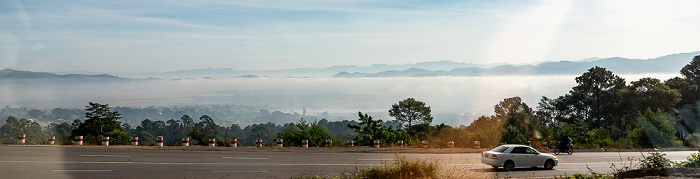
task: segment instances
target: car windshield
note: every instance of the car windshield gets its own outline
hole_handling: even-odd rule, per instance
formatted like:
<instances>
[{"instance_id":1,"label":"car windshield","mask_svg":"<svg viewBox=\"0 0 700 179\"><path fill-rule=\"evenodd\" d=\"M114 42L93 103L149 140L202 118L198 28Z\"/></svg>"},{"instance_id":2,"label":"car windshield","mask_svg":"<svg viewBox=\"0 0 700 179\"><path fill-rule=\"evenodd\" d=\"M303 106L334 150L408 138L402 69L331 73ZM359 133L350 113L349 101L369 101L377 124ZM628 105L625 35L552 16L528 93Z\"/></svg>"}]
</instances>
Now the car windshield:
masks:
<instances>
[{"instance_id":1,"label":"car windshield","mask_svg":"<svg viewBox=\"0 0 700 179\"><path fill-rule=\"evenodd\" d=\"M504 146L500 146L496 148L490 151L494 152L501 152L501 153L508 149L510 147Z\"/></svg>"}]
</instances>

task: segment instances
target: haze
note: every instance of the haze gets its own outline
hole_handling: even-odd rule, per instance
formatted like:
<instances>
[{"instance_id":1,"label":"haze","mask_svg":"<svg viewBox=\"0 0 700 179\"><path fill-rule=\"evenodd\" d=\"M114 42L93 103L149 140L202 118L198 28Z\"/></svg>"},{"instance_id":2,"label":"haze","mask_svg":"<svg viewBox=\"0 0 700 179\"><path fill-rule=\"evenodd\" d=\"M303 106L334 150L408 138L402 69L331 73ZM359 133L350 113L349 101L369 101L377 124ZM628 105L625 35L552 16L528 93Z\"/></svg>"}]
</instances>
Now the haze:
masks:
<instances>
[{"instance_id":1,"label":"haze","mask_svg":"<svg viewBox=\"0 0 700 179\"><path fill-rule=\"evenodd\" d=\"M21 70L55 72L106 73L112 74L173 71L187 69L216 68L231 68L239 70L264 70L306 67L321 68L337 65L400 64L444 60L480 64L503 63L519 64L547 61L576 60L594 57L619 57L644 59L682 52L699 51L700 23L695 23L700 17L700 2L691 0L669 1L662 0L582 1L537 0L527 1L277 1L76 1L69 3L58 1L11 1L0 1L0 67Z\"/></svg>"}]
</instances>

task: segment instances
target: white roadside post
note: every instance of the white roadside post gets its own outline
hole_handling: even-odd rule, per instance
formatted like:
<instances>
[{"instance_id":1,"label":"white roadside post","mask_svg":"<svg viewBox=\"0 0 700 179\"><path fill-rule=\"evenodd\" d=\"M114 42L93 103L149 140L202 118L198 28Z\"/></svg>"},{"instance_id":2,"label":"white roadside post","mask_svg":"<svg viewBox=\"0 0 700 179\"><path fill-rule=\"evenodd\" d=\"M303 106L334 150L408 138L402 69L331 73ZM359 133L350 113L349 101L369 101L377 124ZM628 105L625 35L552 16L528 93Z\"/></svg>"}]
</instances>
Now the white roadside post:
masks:
<instances>
[{"instance_id":1,"label":"white roadside post","mask_svg":"<svg viewBox=\"0 0 700 179\"><path fill-rule=\"evenodd\" d=\"M330 139L326 139L325 142L325 146L327 147L331 147L332 145L332 140Z\"/></svg>"},{"instance_id":2,"label":"white roadside post","mask_svg":"<svg viewBox=\"0 0 700 179\"><path fill-rule=\"evenodd\" d=\"M54 145L55 143L55 136L51 136L53 137L50 137L48 141L49 141L49 145Z\"/></svg>"},{"instance_id":3,"label":"white roadside post","mask_svg":"<svg viewBox=\"0 0 700 179\"><path fill-rule=\"evenodd\" d=\"M189 146L189 140L191 139L187 138L182 138L182 145L185 146Z\"/></svg>"},{"instance_id":4,"label":"white roadside post","mask_svg":"<svg viewBox=\"0 0 700 179\"><path fill-rule=\"evenodd\" d=\"M83 145L83 136L75 136L74 144L75 143L77 145Z\"/></svg>"},{"instance_id":5,"label":"white roadside post","mask_svg":"<svg viewBox=\"0 0 700 179\"><path fill-rule=\"evenodd\" d=\"M374 140L373 143L375 148L380 148L380 140Z\"/></svg>"},{"instance_id":6,"label":"white roadside post","mask_svg":"<svg viewBox=\"0 0 700 179\"><path fill-rule=\"evenodd\" d=\"M348 148L349 147L353 147L354 145L354 140L348 140L347 143Z\"/></svg>"},{"instance_id":7,"label":"white roadside post","mask_svg":"<svg viewBox=\"0 0 700 179\"><path fill-rule=\"evenodd\" d=\"M304 139L303 141L302 139L302 147L304 148L308 148L309 144L308 146L308 140Z\"/></svg>"},{"instance_id":8,"label":"white roadside post","mask_svg":"<svg viewBox=\"0 0 700 179\"><path fill-rule=\"evenodd\" d=\"M276 146L279 147L283 147L283 139L277 139L276 142Z\"/></svg>"},{"instance_id":9,"label":"white roadside post","mask_svg":"<svg viewBox=\"0 0 700 179\"><path fill-rule=\"evenodd\" d=\"M231 147L237 147L237 139L236 138L232 138L230 142Z\"/></svg>"},{"instance_id":10,"label":"white roadside post","mask_svg":"<svg viewBox=\"0 0 700 179\"><path fill-rule=\"evenodd\" d=\"M20 144L25 144L26 134L19 134L17 139L17 143Z\"/></svg>"},{"instance_id":11,"label":"white roadside post","mask_svg":"<svg viewBox=\"0 0 700 179\"><path fill-rule=\"evenodd\" d=\"M163 136L157 136L156 141L156 146L163 146Z\"/></svg>"},{"instance_id":12,"label":"white roadside post","mask_svg":"<svg viewBox=\"0 0 700 179\"><path fill-rule=\"evenodd\" d=\"M102 145L107 146L109 145L109 137L102 137Z\"/></svg>"},{"instance_id":13,"label":"white roadside post","mask_svg":"<svg viewBox=\"0 0 700 179\"><path fill-rule=\"evenodd\" d=\"M209 146L213 147L216 146L216 139L209 139Z\"/></svg>"},{"instance_id":14,"label":"white roadside post","mask_svg":"<svg viewBox=\"0 0 700 179\"><path fill-rule=\"evenodd\" d=\"M258 147L262 147L263 142L262 139L256 139L256 146Z\"/></svg>"},{"instance_id":15,"label":"white roadside post","mask_svg":"<svg viewBox=\"0 0 700 179\"><path fill-rule=\"evenodd\" d=\"M131 145L136 146L138 145L138 137L134 136L135 137L132 137L131 141Z\"/></svg>"}]
</instances>

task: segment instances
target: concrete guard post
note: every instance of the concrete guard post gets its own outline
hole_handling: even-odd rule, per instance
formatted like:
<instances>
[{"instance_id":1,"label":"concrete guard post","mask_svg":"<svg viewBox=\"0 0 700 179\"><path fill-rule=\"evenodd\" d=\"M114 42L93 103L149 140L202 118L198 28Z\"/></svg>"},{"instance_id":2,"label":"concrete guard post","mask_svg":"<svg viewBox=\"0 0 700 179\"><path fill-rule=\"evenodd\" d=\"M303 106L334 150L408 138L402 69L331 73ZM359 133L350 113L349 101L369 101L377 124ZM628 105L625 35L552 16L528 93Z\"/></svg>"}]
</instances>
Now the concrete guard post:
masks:
<instances>
[{"instance_id":1,"label":"concrete guard post","mask_svg":"<svg viewBox=\"0 0 700 179\"><path fill-rule=\"evenodd\" d=\"M212 147L216 146L216 139L209 139L209 145L207 145Z\"/></svg>"},{"instance_id":2,"label":"concrete guard post","mask_svg":"<svg viewBox=\"0 0 700 179\"><path fill-rule=\"evenodd\" d=\"M17 143L20 144L25 144L26 134L19 134L17 139Z\"/></svg>"},{"instance_id":3,"label":"concrete guard post","mask_svg":"<svg viewBox=\"0 0 700 179\"><path fill-rule=\"evenodd\" d=\"M102 145L107 146L109 145L109 137L102 137L102 138L101 142L102 140Z\"/></svg>"},{"instance_id":4,"label":"concrete guard post","mask_svg":"<svg viewBox=\"0 0 700 179\"><path fill-rule=\"evenodd\" d=\"M454 141L449 141L448 143L448 147L454 148Z\"/></svg>"},{"instance_id":5,"label":"concrete guard post","mask_svg":"<svg viewBox=\"0 0 700 179\"><path fill-rule=\"evenodd\" d=\"M332 140L330 139L326 139L325 142L325 147L331 147L332 145Z\"/></svg>"},{"instance_id":6,"label":"concrete guard post","mask_svg":"<svg viewBox=\"0 0 700 179\"><path fill-rule=\"evenodd\" d=\"M232 148L233 147L237 147L237 139L236 138L232 138L230 142Z\"/></svg>"},{"instance_id":7,"label":"concrete guard post","mask_svg":"<svg viewBox=\"0 0 700 179\"><path fill-rule=\"evenodd\" d=\"M83 145L83 136L75 136L74 144L75 143L77 145Z\"/></svg>"},{"instance_id":8,"label":"concrete guard post","mask_svg":"<svg viewBox=\"0 0 700 179\"><path fill-rule=\"evenodd\" d=\"M348 140L347 143L348 148L349 147L353 147L354 145L354 140Z\"/></svg>"},{"instance_id":9,"label":"concrete guard post","mask_svg":"<svg viewBox=\"0 0 700 179\"><path fill-rule=\"evenodd\" d=\"M189 146L189 144L190 138L186 137L188 138L182 138L182 145L185 146Z\"/></svg>"},{"instance_id":10,"label":"concrete guard post","mask_svg":"<svg viewBox=\"0 0 700 179\"><path fill-rule=\"evenodd\" d=\"M308 140L304 139L304 141L303 139L301 144L303 148L308 148L309 144L308 146Z\"/></svg>"},{"instance_id":11,"label":"concrete guard post","mask_svg":"<svg viewBox=\"0 0 700 179\"><path fill-rule=\"evenodd\" d=\"M132 137L131 141L131 145L136 146L138 145L138 137L134 136L135 137Z\"/></svg>"},{"instance_id":12,"label":"concrete guard post","mask_svg":"<svg viewBox=\"0 0 700 179\"><path fill-rule=\"evenodd\" d=\"M54 145L55 143L55 136L51 136L53 137L50 137L48 141L49 141L49 145Z\"/></svg>"},{"instance_id":13,"label":"concrete guard post","mask_svg":"<svg viewBox=\"0 0 700 179\"><path fill-rule=\"evenodd\" d=\"M422 143L422 147L427 148L428 146L428 141L424 140L420 143Z\"/></svg>"},{"instance_id":14,"label":"concrete guard post","mask_svg":"<svg viewBox=\"0 0 700 179\"><path fill-rule=\"evenodd\" d=\"M163 146L163 136L157 136L156 141L156 146Z\"/></svg>"},{"instance_id":15,"label":"concrete guard post","mask_svg":"<svg viewBox=\"0 0 700 179\"><path fill-rule=\"evenodd\" d=\"M380 148L380 140L374 140L373 143L375 148Z\"/></svg>"},{"instance_id":16,"label":"concrete guard post","mask_svg":"<svg viewBox=\"0 0 700 179\"><path fill-rule=\"evenodd\" d=\"M403 140L399 140L398 139L397 144L399 147L403 147L404 145L404 141Z\"/></svg>"},{"instance_id":17,"label":"concrete guard post","mask_svg":"<svg viewBox=\"0 0 700 179\"><path fill-rule=\"evenodd\" d=\"M276 146L279 147L283 147L283 139L277 139L276 142Z\"/></svg>"},{"instance_id":18,"label":"concrete guard post","mask_svg":"<svg viewBox=\"0 0 700 179\"><path fill-rule=\"evenodd\" d=\"M263 141L262 139L256 139L256 147L262 147Z\"/></svg>"}]
</instances>

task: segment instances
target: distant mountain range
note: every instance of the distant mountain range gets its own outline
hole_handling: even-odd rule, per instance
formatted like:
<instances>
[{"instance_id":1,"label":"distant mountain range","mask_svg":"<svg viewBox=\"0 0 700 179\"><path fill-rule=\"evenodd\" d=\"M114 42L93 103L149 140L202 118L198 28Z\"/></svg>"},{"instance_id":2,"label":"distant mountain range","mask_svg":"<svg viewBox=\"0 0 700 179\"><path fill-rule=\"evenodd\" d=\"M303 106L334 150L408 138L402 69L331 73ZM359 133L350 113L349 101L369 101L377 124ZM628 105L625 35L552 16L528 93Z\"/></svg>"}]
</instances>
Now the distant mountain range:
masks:
<instances>
[{"instance_id":1,"label":"distant mountain range","mask_svg":"<svg viewBox=\"0 0 700 179\"><path fill-rule=\"evenodd\" d=\"M602 67L616 74L638 74L661 73L680 73L680 69L691 61L694 56L700 55L700 52L694 52L669 55L647 60L637 59L617 58L610 58L600 59L592 58L577 62L570 61L550 62L542 63L534 65L500 65L486 68L480 67L471 67L453 68L450 70L429 70L421 68L411 68L403 70L393 70L374 73L352 72L345 71L337 73L333 77L351 78L356 77L423 77L446 76L498 76L521 75L572 75L581 74L585 72L589 69L596 66Z\"/></svg>"},{"instance_id":2,"label":"distant mountain range","mask_svg":"<svg viewBox=\"0 0 700 179\"><path fill-rule=\"evenodd\" d=\"M538 64L526 65L495 64L483 65L447 61L425 62L413 64L394 65L376 64L366 67L352 65L340 66L334 66L326 68L299 68L279 70L259 70L255 71L245 70L235 70L231 68L183 70L178 71L130 74L120 74L129 78L127 78L104 74L95 75L75 74L58 75L53 73L22 71L10 69L0 70L0 80L5 79L22 80L20 79L79 80L113 81L137 79L176 79L199 78L254 78L277 77L292 77L296 78L315 77L353 78L362 77L425 77L448 76L498 76L521 75L572 75L581 74L596 66L602 67L616 74L645 74L654 73L667 74L678 73L682 67L690 63L693 57L700 55L700 51L697 52L674 54L651 59L630 59L617 57L613 58L591 58L578 61L570 61L548 62Z\"/></svg>"},{"instance_id":3,"label":"distant mountain range","mask_svg":"<svg viewBox=\"0 0 700 179\"><path fill-rule=\"evenodd\" d=\"M128 79L106 74L93 75L77 74L70 74L60 75L52 73L44 72L38 72L24 71L9 69L0 70L0 80L67 80L90 81L117 81L130 80Z\"/></svg>"}]
</instances>

